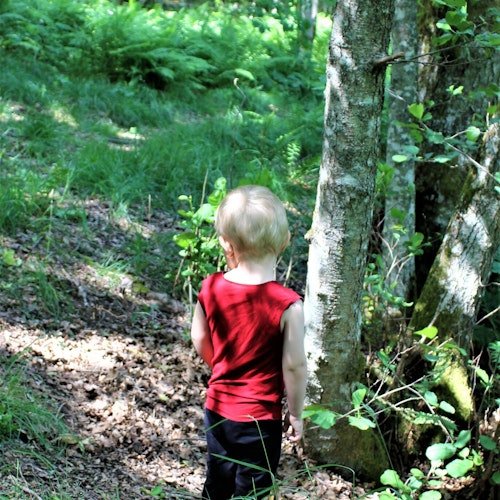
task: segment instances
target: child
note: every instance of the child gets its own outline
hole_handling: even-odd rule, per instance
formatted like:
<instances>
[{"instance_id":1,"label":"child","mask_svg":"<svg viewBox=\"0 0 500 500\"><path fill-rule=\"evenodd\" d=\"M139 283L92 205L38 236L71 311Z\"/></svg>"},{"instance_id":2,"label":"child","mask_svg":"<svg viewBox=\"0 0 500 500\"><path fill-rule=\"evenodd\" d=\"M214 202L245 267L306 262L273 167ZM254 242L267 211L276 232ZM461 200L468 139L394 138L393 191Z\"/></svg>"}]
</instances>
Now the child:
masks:
<instances>
[{"instance_id":1,"label":"child","mask_svg":"<svg viewBox=\"0 0 500 500\"><path fill-rule=\"evenodd\" d=\"M280 200L266 188L258 186L243 186L232 191L224 198L216 213L215 226L230 271L213 274L203 281L192 323L191 337L196 350L213 371L208 385L205 415L205 421L208 451L207 474L203 492L203 499L222 500L240 496L253 495L260 499L269 494L280 458L282 429L282 399L286 388L291 429L289 439L294 442L300 441L303 432L302 413L306 382L306 358L304 350L304 327L303 304L299 295L274 281L277 257L288 245L290 236L285 210ZM258 490L268 489L256 495Z\"/></svg>"}]
</instances>

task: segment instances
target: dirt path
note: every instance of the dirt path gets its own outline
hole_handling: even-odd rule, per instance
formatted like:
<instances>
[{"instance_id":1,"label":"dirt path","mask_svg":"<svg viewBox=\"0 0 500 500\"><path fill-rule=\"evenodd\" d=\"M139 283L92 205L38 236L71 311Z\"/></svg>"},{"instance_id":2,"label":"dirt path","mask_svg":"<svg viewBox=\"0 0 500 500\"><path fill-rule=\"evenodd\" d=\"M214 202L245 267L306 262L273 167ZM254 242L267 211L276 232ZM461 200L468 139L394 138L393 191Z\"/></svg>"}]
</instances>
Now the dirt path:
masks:
<instances>
[{"instance_id":1,"label":"dirt path","mask_svg":"<svg viewBox=\"0 0 500 500\"><path fill-rule=\"evenodd\" d=\"M15 484L24 488L25 493L42 491L41 484L60 483L60 488L78 486L80 499L128 499L151 498L151 490L168 498L196 498L201 490L205 464L205 446L202 409L208 372L196 356L185 335L185 320L184 316L166 317L162 319L163 328L140 336L110 331L101 332L87 328L73 329L78 325L66 324L66 330L51 333L3 324L0 336L0 347L10 353L17 353L29 347L29 384L38 392L45 394L61 412L76 436L62 436L67 442L66 452L60 456L48 457L47 464L37 458L29 442L25 444L24 454L14 450L3 451L3 462L18 463L16 470L9 471L11 486ZM291 479L310 462L290 446L285 445L279 477L288 481L282 488L283 497L292 499L329 498L347 499L353 496L352 485L331 473L317 471Z\"/></svg>"}]
</instances>

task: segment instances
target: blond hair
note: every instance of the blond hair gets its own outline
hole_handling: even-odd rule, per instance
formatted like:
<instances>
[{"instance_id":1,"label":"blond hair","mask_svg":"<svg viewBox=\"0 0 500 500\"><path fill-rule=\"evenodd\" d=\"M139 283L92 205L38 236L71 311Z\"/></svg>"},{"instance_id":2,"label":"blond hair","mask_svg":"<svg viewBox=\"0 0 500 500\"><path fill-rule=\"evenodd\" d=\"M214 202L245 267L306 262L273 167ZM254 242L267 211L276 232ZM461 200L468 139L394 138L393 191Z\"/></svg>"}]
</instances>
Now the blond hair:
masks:
<instances>
[{"instance_id":1,"label":"blond hair","mask_svg":"<svg viewBox=\"0 0 500 500\"><path fill-rule=\"evenodd\" d=\"M268 254L277 255L282 252L289 242L289 234L288 223L285 209L280 199L264 186L246 185L237 188L228 193L217 210L215 218L215 227L218 234L231 243L236 251L248 258L254 257L258 258Z\"/></svg>"}]
</instances>

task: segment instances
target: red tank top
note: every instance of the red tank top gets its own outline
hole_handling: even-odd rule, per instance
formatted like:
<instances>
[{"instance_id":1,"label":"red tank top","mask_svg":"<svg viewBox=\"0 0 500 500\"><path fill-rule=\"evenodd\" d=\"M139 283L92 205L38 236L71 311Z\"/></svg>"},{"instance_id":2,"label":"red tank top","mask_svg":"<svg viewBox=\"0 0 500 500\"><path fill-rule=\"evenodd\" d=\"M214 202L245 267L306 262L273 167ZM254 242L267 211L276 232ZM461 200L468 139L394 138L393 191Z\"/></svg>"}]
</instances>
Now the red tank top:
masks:
<instances>
[{"instance_id":1,"label":"red tank top","mask_svg":"<svg viewBox=\"0 0 500 500\"><path fill-rule=\"evenodd\" d=\"M301 299L298 294L275 281L254 285L238 284L225 279L223 273L216 273L203 281L198 299L204 311L211 335L214 353L212 374L208 384L206 407L224 417L234 421L263 420L280 420L284 387L282 369L283 338L280 326L281 316L290 305Z\"/></svg>"}]
</instances>

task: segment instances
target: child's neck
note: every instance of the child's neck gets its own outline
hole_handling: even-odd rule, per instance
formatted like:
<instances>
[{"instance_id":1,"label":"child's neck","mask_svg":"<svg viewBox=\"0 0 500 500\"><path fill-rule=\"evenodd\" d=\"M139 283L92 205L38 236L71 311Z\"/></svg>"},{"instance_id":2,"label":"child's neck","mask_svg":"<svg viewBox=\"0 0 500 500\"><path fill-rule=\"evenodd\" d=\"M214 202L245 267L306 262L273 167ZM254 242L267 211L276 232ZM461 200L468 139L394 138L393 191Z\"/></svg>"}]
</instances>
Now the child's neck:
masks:
<instances>
[{"instance_id":1,"label":"child's neck","mask_svg":"<svg viewBox=\"0 0 500 500\"><path fill-rule=\"evenodd\" d=\"M243 284L260 284L275 280L275 275L276 257L273 255L267 255L262 258L253 260L240 260L235 268L232 269L225 274L226 279L233 282Z\"/></svg>"}]
</instances>

